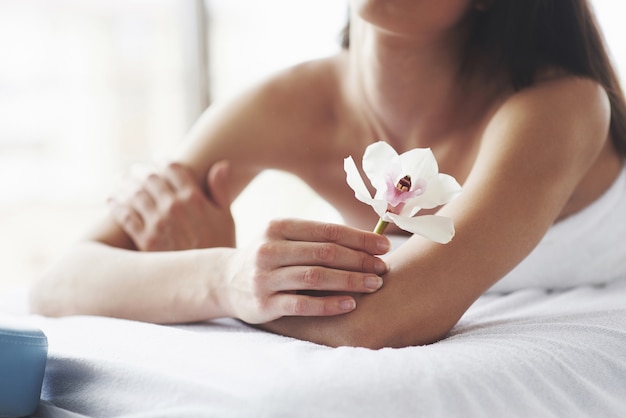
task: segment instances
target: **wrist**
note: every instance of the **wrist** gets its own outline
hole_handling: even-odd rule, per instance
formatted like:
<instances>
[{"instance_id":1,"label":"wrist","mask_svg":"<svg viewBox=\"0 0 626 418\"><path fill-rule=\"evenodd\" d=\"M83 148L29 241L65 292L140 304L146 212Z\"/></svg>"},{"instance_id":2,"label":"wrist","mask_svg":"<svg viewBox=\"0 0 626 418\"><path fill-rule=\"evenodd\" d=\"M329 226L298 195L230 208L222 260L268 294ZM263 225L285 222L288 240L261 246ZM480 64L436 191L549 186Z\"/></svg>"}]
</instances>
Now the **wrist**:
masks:
<instances>
[{"instance_id":1,"label":"wrist","mask_svg":"<svg viewBox=\"0 0 626 418\"><path fill-rule=\"evenodd\" d=\"M195 250L196 256L194 262L196 278L198 282L196 301L199 305L199 310L206 319L210 319L236 316L229 300L231 266L238 250L234 248L224 247L218 247L198 250Z\"/></svg>"}]
</instances>

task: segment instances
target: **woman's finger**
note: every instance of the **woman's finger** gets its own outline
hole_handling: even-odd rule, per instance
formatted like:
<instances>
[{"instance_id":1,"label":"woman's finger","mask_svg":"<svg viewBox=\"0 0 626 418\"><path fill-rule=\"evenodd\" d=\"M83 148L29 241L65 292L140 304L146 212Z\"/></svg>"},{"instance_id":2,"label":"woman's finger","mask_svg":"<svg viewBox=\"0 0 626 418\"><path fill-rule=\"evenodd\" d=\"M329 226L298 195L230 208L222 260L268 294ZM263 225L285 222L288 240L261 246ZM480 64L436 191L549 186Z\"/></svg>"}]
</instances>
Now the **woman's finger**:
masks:
<instances>
[{"instance_id":1,"label":"woman's finger","mask_svg":"<svg viewBox=\"0 0 626 418\"><path fill-rule=\"evenodd\" d=\"M197 185L194 179L189 171L179 163L169 163L163 171L163 176L166 181L170 184L174 191L183 191L187 189L192 188Z\"/></svg>"},{"instance_id":2,"label":"woman's finger","mask_svg":"<svg viewBox=\"0 0 626 418\"><path fill-rule=\"evenodd\" d=\"M148 219L153 216L156 208L156 204L153 198L148 192L143 189L139 189L133 195L129 202L131 207L140 215L142 219Z\"/></svg>"},{"instance_id":3,"label":"woman's finger","mask_svg":"<svg viewBox=\"0 0 626 418\"><path fill-rule=\"evenodd\" d=\"M153 173L148 176L144 183L144 188L151 196L153 200L157 205L159 207L168 207L174 199L174 190L167 180L160 175Z\"/></svg>"},{"instance_id":4,"label":"woman's finger","mask_svg":"<svg viewBox=\"0 0 626 418\"><path fill-rule=\"evenodd\" d=\"M354 250L332 242L273 241L269 241L262 244L257 251L257 262L259 267L269 270L281 267L294 266L321 266L348 271L379 274L384 274L388 269L384 261L377 257L362 251Z\"/></svg>"},{"instance_id":5,"label":"woman's finger","mask_svg":"<svg viewBox=\"0 0 626 418\"><path fill-rule=\"evenodd\" d=\"M273 292L306 290L335 291L350 293L371 293L379 289L383 284L383 279L379 276L374 274L332 269L318 266L292 266L278 269L274 271L271 278L266 283L267 289Z\"/></svg>"},{"instance_id":6,"label":"woman's finger","mask_svg":"<svg viewBox=\"0 0 626 418\"><path fill-rule=\"evenodd\" d=\"M384 236L338 224L288 219L276 220L271 222L267 230L267 236L271 239L283 239L295 241L326 242L335 243L342 246L357 250L364 251L370 254L383 254L389 251L390 247L390 241Z\"/></svg>"},{"instance_id":7,"label":"woman's finger","mask_svg":"<svg viewBox=\"0 0 626 418\"><path fill-rule=\"evenodd\" d=\"M356 301L351 296L338 295L319 297L286 293L278 293L270 298L268 305L269 310L279 316L333 316L348 313L356 308Z\"/></svg>"},{"instance_id":8,"label":"woman's finger","mask_svg":"<svg viewBox=\"0 0 626 418\"><path fill-rule=\"evenodd\" d=\"M107 202L109 209L111 215L118 225L132 237L136 237L140 235L144 227L144 223L140 215L131 207L127 205L121 204L115 199L111 198Z\"/></svg>"}]
</instances>

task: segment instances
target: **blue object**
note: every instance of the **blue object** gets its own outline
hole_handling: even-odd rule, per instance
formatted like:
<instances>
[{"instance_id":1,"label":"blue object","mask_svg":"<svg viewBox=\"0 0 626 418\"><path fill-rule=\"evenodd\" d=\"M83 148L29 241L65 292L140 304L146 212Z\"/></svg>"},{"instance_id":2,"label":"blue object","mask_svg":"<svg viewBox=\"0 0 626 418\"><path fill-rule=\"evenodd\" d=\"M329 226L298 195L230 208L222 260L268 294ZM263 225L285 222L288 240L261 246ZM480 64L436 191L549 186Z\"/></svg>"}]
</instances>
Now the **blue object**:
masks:
<instances>
[{"instance_id":1,"label":"blue object","mask_svg":"<svg viewBox=\"0 0 626 418\"><path fill-rule=\"evenodd\" d=\"M8 322L0 317L0 417L20 417L31 415L38 407L47 357L48 343L45 334L39 329L22 324Z\"/></svg>"}]
</instances>

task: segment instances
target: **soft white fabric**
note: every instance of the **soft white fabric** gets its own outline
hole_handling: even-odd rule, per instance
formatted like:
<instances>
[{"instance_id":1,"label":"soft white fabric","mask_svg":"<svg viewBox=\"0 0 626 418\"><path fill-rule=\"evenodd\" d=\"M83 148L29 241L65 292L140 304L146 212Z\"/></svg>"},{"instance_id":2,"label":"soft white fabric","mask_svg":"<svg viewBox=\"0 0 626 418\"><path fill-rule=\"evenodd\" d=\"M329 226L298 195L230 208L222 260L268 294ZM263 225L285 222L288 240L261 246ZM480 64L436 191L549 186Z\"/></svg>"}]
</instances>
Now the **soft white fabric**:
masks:
<instances>
[{"instance_id":1,"label":"soft white fabric","mask_svg":"<svg viewBox=\"0 0 626 418\"><path fill-rule=\"evenodd\" d=\"M171 327L98 317L69 317L56 320L26 315L20 319L41 327L49 339L49 360L44 383L43 403L36 416L48 418L101 417L375 417L387 416L462 417L625 417L626 411L626 277L602 286L586 286L560 291L526 289L504 295L492 294L480 297L446 339L428 346L373 351L359 348L334 349L254 330L230 319L210 323Z\"/></svg>"},{"instance_id":2,"label":"soft white fabric","mask_svg":"<svg viewBox=\"0 0 626 418\"><path fill-rule=\"evenodd\" d=\"M601 284L626 275L626 167L624 167L614 184L596 201L579 212L553 225L532 253L506 276L495 284L489 291L506 292L529 287L552 288L564 288L586 284Z\"/></svg>"}]
</instances>

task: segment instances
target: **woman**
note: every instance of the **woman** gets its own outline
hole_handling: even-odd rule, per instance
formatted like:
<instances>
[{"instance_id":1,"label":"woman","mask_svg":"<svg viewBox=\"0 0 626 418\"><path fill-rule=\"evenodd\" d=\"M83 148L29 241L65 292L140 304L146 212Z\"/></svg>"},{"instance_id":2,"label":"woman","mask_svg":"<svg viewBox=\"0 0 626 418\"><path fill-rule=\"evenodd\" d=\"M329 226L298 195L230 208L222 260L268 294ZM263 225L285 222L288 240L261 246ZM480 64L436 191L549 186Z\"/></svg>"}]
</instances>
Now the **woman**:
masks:
<instances>
[{"instance_id":1,"label":"woman","mask_svg":"<svg viewBox=\"0 0 626 418\"><path fill-rule=\"evenodd\" d=\"M212 107L190 132L188 148L160 173L151 175L130 199L112 200L112 218L104 222L87 241L76 246L34 286L31 296L32 310L48 315L99 314L164 323L196 321L231 316L275 332L333 346L397 347L434 342L446 335L473 302L526 257L554 223L580 211L598 199L618 178L626 151L626 107L586 1L506 0L352 1L348 48L335 57L302 64L281 73L222 108ZM463 186L463 194L437 212L455 219L456 237L444 246L414 236L382 260L390 245L386 238L369 232L378 220L370 208L357 201L345 181L343 159L350 154L358 161L367 145L382 139L401 152L414 148L432 148L442 172L453 175ZM271 168L294 172L342 213L346 226L295 220L273 221L257 244L244 249L234 249L234 224L228 208L232 200L261 170Z\"/></svg>"}]
</instances>

